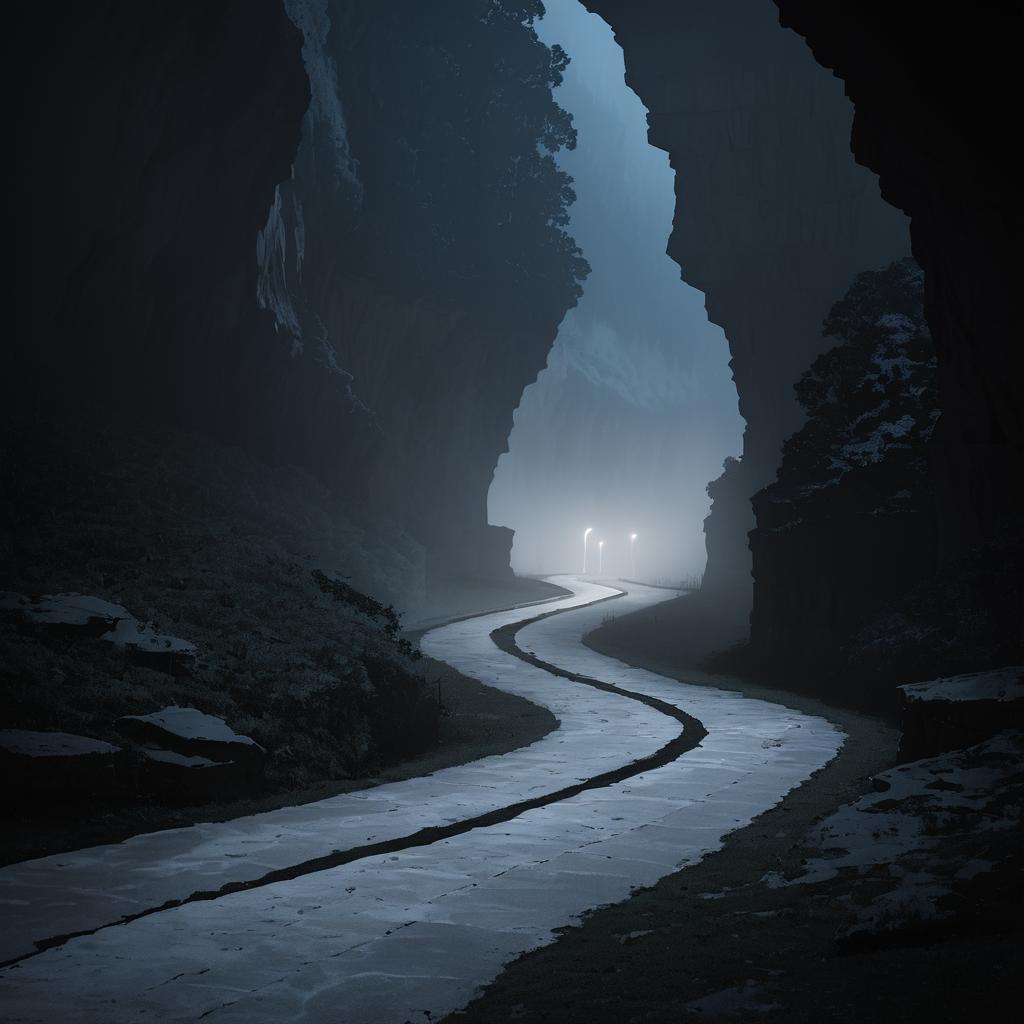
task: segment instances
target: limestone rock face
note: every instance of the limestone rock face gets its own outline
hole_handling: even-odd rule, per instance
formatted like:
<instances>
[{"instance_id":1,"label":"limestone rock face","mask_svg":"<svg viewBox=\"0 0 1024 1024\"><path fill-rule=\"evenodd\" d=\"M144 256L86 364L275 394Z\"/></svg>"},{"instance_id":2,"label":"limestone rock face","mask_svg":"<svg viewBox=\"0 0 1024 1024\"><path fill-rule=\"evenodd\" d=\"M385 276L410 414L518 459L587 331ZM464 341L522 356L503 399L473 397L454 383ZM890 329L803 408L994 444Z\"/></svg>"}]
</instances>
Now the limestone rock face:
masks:
<instances>
[{"instance_id":1,"label":"limestone rock face","mask_svg":"<svg viewBox=\"0 0 1024 1024\"><path fill-rule=\"evenodd\" d=\"M628 81L649 109L650 143L667 151L676 173L676 215L668 252L680 265L684 280L705 293L710 319L723 327L729 341L741 412L747 423L742 464L720 488L707 530L709 557L705 578L710 587L731 587L739 600L749 603L749 555L744 527L753 526L748 498L774 478L783 440L799 426L802 418L792 390L797 377L829 343L821 337L821 322L857 272L880 267L909 251L905 219L880 199L876 178L853 162L848 148L852 109L838 82L799 49L799 40L780 29L772 6L753 0L703 0L673 5L610 0L587 0L586 6L609 22L624 50Z\"/></svg>"}]
</instances>

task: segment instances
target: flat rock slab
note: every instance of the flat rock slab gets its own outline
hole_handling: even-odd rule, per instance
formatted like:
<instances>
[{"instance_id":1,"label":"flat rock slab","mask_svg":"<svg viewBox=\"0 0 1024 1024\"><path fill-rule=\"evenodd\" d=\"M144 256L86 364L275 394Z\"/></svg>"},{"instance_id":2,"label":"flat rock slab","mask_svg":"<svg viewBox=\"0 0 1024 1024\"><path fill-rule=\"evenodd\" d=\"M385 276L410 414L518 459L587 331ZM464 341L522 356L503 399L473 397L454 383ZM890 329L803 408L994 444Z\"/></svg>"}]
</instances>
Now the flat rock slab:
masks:
<instances>
[{"instance_id":1,"label":"flat rock slab","mask_svg":"<svg viewBox=\"0 0 1024 1024\"><path fill-rule=\"evenodd\" d=\"M3 773L4 789L0 802L11 806L41 800L70 800L83 793L102 793L114 789L116 773L123 768L126 756L120 747L94 738L54 731L0 730L0 769Z\"/></svg>"},{"instance_id":2,"label":"flat rock slab","mask_svg":"<svg viewBox=\"0 0 1024 1024\"><path fill-rule=\"evenodd\" d=\"M597 655L579 645L580 636L600 623L608 607L600 605L551 617L528 627L520 643L546 661L664 699L701 719L710 732L699 746L665 766L449 838L157 913L74 940L24 961L6 971L4 1007L10 1021L230 1020L252 1022L286 1020L384 1022L426 1021L461 1007L513 957L547 942L589 908L616 901L718 848L723 836L772 806L837 752L843 737L830 723L785 708L701 686L686 686ZM560 728L529 748L418 779L216 826L199 826L0 870L0 893L26 903L9 915L21 950L33 935L57 933L56 921L109 920L119 908L157 905L162 894L210 887L213 880L255 878L273 864L294 863L317 850L409 831L549 791L650 754L679 734L680 722L637 701L574 683L498 651L488 638L491 630L524 617L515 611L452 624L426 634L423 650L488 683L544 704L560 719ZM670 598L672 592L634 586L616 604L618 614ZM558 577L575 595L549 607L570 607L608 594L599 584Z\"/></svg>"},{"instance_id":3,"label":"flat rock slab","mask_svg":"<svg viewBox=\"0 0 1024 1024\"><path fill-rule=\"evenodd\" d=\"M994 670L964 674L953 677L946 677L920 683L908 684L899 687L908 702L950 701L969 702L981 700L1005 703L1024 700L1024 666L1012 666Z\"/></svg>"},{"instance_id":4,"label":"flat rock slab","mask_svg":"<svg viewBox=\"0 0 1024 1024\"><path fill-rule=\"evenodd\" d=\"M64 593L53 595L45 595L35 602L25 596L11 592L1 592L0 597L0 611L17 612L22 618L35 624L46 625L87 626L94 623L101 629L112 627L119 620L132 618L127 609L122 606L98 597L76 593Z\"/></svg>"},{"instance_id":5,"label":"flat rock slab","mask_svg":"<svg viewBox=\"0 0 1024 1024\"><path fill-rule=\"evenodd\" d=\"M908 762L977 744L1008 728L1024 729L1024 666L1012 666L1004 668L937 679L899 687L902 693L900 761Z\"/></svg>"},{"instance_id":6,"label":"flat rock slab","mask_svg":"<svg viewBox=\"0 0 1024 1024\"><path fill-rule=\"evenodd\" d=\"M169 706L147 715L124 716L115 722L115 728L123 735L148 745L154 745L187 757L205 759L216 762L234 762L249 770L250 774L259 777L266 757L263 748L248 736L237 734L224 720L190 707Z\"/></svg>"},{"instance_id":7,"label":"flat rock slab","mask_svg":"<svg viewBox=\"0 0 1024 1024\"><path fill-rule=\"evenodd\" d=\"M93 738L60 732L48 731L14 730L0 730L0 752L34 758L65 757L75 757L95 755L111 755L117 753L120 748L107 742Z\"/></svg>"},{"instance_id":8,"label":"flat rock slab","mask_svg":"<svg viewBox=\"0 0 1024 1024\"><path fill-rule=\"evenodd\" d=\"M0 614L12 615L24 622L46 629L58 630L63 633L97 636L117 647L125 648L141 656L144 661L159 666L165 663L179 664L193 657L197 650L194 644L187 640L159 633L150 625L139 621L123 606L95 596L72 592L44 596L35 601L14 592L0 591Z\"/></svg>"}]
</instances>

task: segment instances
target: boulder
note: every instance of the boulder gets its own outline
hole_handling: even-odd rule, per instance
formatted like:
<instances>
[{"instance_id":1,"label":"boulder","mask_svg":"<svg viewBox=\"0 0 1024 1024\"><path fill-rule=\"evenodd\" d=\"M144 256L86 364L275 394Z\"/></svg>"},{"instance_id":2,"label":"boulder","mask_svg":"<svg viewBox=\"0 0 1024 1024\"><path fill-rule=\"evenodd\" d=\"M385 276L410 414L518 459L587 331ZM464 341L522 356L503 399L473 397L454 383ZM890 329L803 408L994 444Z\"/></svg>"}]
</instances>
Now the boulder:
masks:
<instances>
[{"instance_id":1,"label":"boulder","mask_svg":"<svg viewBox=\"0 0 1024 1024\"><path fill-rule=\"evenodd\" d=\"M0 613L29 625L74 636L94 636L129 651L137 661L158 669L174 670L186 664L196 653L196 646L190 641L156 632L152 625L138 620L125 607L98 597L74 592L46 595L35 601L16 592L0 592Z\"/></svg>"},{"instance_id":2,"label":"boulder","mask_svg":"<svg viewBox=\"0 0 1024 1024\"><path fill-rule=\"evenodd\" d=\"M235 733L223 719L202 712L195 708L171 706L150 714L125 716L115 721L115 728L123 735L141 744L151 752L156 749L190 758L205 759L212 763L225 765L232 762L247 784L257 784L262 778L266 754L263 748L249 737ZM179 764L180 767L205 767L194 764L187 766Z\"/></svg>"},{"instance_id":3,"label":"boulder","mask_svg":"<svg viewBox=\"0 0 1024 1024\"><path fill-rule=\"evenodd\" d=\"M138 786L143 793L168 803L202 803L235 798L252 788L250 775L245 766L233 761L216 761L202 756L182 754L174 751L147 746L138 749L139 769Z\"/></svg>"},{"instance_id":4,"label":"boulder","mask_svg":"<svg viewBox=\"0 0 1024 1024\"><path fill-rule=\"evenodd\" d=\"M902 700L900 762L909 762L978 744L1005 729L1024 729L1024 666L1012 666L994 670L972 673L901 686Z\"/></svg>"},{"instance_id":5,"label":"boulder","mask_svg":"<svg viewBox=\"0 0 1024 1024\"><path fill-rule=\"evenodd\" d=\"M119 620L131 618L130 613L122 606L97 597L74 592L43 596L37 600L12 592L0 592L0 611L25 623L80 635L101 635L112 629Z\"/></svg>"},{"instance_id":6,"label":"boulder","mask_svg":"<svg viewBox=\"0 0 1024 1024\"><path fill-rule=\"evenodd\" d=\"M186 665L196 654L196 646L189 641L158 633L149 625L128 616L116 621L111 629L101 634L101 639L128 650L138 662L154 668L173 671Z\"/></svg>"},{"instance_id":7,"label":"boulder","mask_svg":"<svg viewBox=\"0 0 1024 1024\"><path fill-rule=\"evenodd\" d=\"M101 740L67 733L11 729L0 731L0 758L5 780L5 803L16 804L45 799L58 801L84 795L106 797L113 796L125 781L127 755L121 748Z\"/></svg>"}]
</instances>

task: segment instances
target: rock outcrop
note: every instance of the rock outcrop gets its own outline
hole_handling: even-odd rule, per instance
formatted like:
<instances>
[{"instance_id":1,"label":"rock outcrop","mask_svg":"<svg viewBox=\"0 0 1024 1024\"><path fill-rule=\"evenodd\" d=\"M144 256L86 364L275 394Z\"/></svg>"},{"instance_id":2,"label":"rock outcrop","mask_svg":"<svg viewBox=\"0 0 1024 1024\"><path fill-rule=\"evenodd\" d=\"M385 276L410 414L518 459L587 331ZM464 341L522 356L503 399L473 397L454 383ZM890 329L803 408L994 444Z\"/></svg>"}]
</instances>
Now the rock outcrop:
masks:
<instances>
[{"instance_id":1,"label":"rock outcrop","mask_svg":"<svg viewBox=\"0 0 1024 1024\"><path fill-rule=\"evenodd\" d=\"M511 6L469 3L432 12L416 5L368 5L347 0L288 0L287 9L305 35L303 54L313 94L289 181L281 183L258 245L260 303L273 312L280 346L289 356L281 385L276 457L300 461L424 544L428 586L454 576L508 577L512 531L487 525L487 491L523 389L543 367L560 321L579 294L578 280L588 269L562 226L569 179L556 170L550 154L575 142L569 119L551 100L560 57L539 43Z\"/></svg>"},{"instance_id":2,"label":"rock outcrop","mask_svg":"<svg viewBox=\"0 0 1024 1024\"><path fill-rule=\"evenodd\" d=\"M758 0L704 0L673 5L612 0L587 0L586 6L609 22L625 52L627 80L649 109L650 143L667 151L676 173L676 217L668 251L681 267L685 281L704 292L710 318L726 330L741 410L747 424L743 457L717 491L708 533L709 555L705 586L750 602L750 557L743 527L752 525L748 498L774 478L783 440L800 425L801 417L791 386L827 343L821 337L820 323L856 272L881 266L908 252L905 220L879 198L875 177L856 166L849 154L851 109L840 88L777 23L774 9ZM718 522L730 523L724 536Z\"/></svg>"},{"instance_id":3,"label":"rock outcrop","mask_svg":"<svg viewBox=\"0 0 1024 1024\"><path fill-rule=\"evenodd\" d=\"M7 38L36 41L35 63L43 69L19 95L22 137L13 152L13 191L24 199L16 205L14 250L21 252L15 282L32 335L11 348L15 363L3 375L17 408L49 415L64 402L118 406L239 437L258 431L275 371L270 318L257 309L254 240L268 213L276 183L288 176L310 90L300 59L301 37L277 0L230 0L210 6L161 0L143 4L108 0L95 4L28 5L15 12Z\"/></svg>"},{"instance_id":4,"label":"rock outcrop","mask_svg":"<svg viewBox=\"0 0 1024 1024\"><path fill-rule=\"evenodd\" d=\"M511 534L487 527L485 494L521 391L542 367L559 321L576 296L586 265L562 227L568 184L546 153L572 141L572 126L550 99L559 59L536 41L513 8L459 5L426 17L423 5L367 5L344 0L229 0L215 5L108 1L86 5L67 2L18 10L8 36L39 41L41 73L18 110L25 136L14 152L15 250L22 254L14 291L24 296L26 327L3 377L3 411L25 430L67 406L91 408L102 425L119 413L202 432L264 461L301 466L328 482L373 522L385 517L426 547L428 572L507 576ZM477 60L489 46L508 53L509 61ZM529 189L507 177L518 166Z\"/></svg>"},{"instance_id":5,"label":"rock outcrop","mask_svg":"<svg viewBox=\"0 0 1024 1024\"><path fill-rule=\"evenodd\" d=\"M782 22L805 38L817 60L840 78L855 108L851 147L857 160L878 174L883 197L910 217L914 256L926 273L925 313L938 355L940 417L932 453L940 558L953 559L990 539L1020 534L1024 431L1024 383L1017 324L1017 231L1012 213L1017 208L1017 168L1005 149L1006 127L1017 119L1018 65L1015 50L1018 33L1016 12L1007 7L976 16L951 8L877 4L825 5L799 0L777 0ZM951 73L950 55L955 55L955 73Z\"/></svg>"},{"instance_id":6,"label":"rock outcrop","mask_svg":"<svg viewBox=\"0 0 1024 1024\"><path fill-rule=\"evenodd\" d=\"M126 752L114 744L94 738L54 731L0 729L0 766L3 770L4 790L0 802L9 806L32 805L34 801L63 802L85 796L108 796L126 782L129 758Z\"/></svg>"},{"instance_id":7,"label":"rock outcrop","mask_svg":"<svg viewBox=\"0 0 1024 1024\"><path fill-rule=\"evenodd\" d=\"M786 441L777 480L753 497L757 526L749 533L754 573L754 602L751 617L750 654L773 674L818 678L817 686L836 685L837 657L843 646L895 595L931 578L935 569L935 542L931 511L934 500L927 471L927 451L937 417L934 347L923 319L922 272L909 257L879 271L860 273L843 299L832 308L824 329L837 346L818 357L796 385L796 395L809 416L804 426ZM867 688L861 679L852 685L863 698Z\"/></svg>"},{"instance_id":8,"label":"rock outcrop","mask_svg":"<svg viewBox=\"0 0 1024 1024\"><path fill-rule=\"evenodd\" d=\"M917 460L896 462L889 471L888 497L863 516L864 488L841 487L828 524L818 516L820 537L801 543L814 528L805 514L799 527L780 537L780 511L773 505L788 473L754 500L759 528L751 536L755 567L754 653L776 668L799 661L847 676L841 685L859 690L972 669L989 669L1020 658L1024 597L1019 569L1024 551L1020 507L1022 491L1021 361L1013 339L1014 250L1009 223L1000 206L1014 203L1008 160L990 126L1011 102L1010 54L1000 51L1009 29L944 12L867 5L841 9L780 0L781 22L805 36L817 58L840 78L856 108L851 145L857 160L878 173L883 197L910 216L914 256L924 271L923 313L936 366L935 427L916 434ZM855 413L859 385L850 379L845 398ZM959 74L951 77L943 53L956 51Z\"/></svg>"},{"instance_id":9,"label":"rock outcrop","mask_svg":"<svg viewBox=\"0 0 1024 1024\"><path fill-rule=\"evenodd\" d=\"M980 743L1005 729L1024 730L1024 667L1016 666L902 686L901 733L899 756L902 762L912 761Z\"/></svg>"},{"instance_id":10,"label":"rock outcrop","mask_svg":"<svg viewBox=\"0 0 1024 1024\"><path fill-rule=\"evenodd\" d=\"M0 592L0 615L28 629L40 630L52 636L63 636L75 642L85 637L95 637L125 651L138 662L163 671L176 672L188 665L197 653L197 648L191 641L158 632L152 624L140 621L124 607L99 597L72 592L44 596L35 601L14 592Z\"/></svg>"},{"instance_id":11,"label":"rock outcrop","mask_svg":"<svg viewBox=\"0 0 1024 1024\"><path fill-rule=\"evenodd\" d=\"M169 706L151 714L122 716L115 723L115 730L139 744L135 752L140 766L138 782L140 788L164 799L175 801L201 801L230 799L244 792L257 790L263 781L266 751L250 737L238 734L222 719L190 707Z\"/></svg>"},{"instance_id":12,"label":"rock outcrop","mask_svg":"<svg viewBox=\"0 0 1024 1024\"><path fill-rule=\"evenodd\" d=\"M116 721L115 726L120 733L142 743L153 745L187 756L195 756L222 762L231 761L243 762L260 771L266 754L263 748L248 736L240 735L230 728L224 720L190 707L169 706L151 714L124 716Z\"/></svg>"}]
</instances>

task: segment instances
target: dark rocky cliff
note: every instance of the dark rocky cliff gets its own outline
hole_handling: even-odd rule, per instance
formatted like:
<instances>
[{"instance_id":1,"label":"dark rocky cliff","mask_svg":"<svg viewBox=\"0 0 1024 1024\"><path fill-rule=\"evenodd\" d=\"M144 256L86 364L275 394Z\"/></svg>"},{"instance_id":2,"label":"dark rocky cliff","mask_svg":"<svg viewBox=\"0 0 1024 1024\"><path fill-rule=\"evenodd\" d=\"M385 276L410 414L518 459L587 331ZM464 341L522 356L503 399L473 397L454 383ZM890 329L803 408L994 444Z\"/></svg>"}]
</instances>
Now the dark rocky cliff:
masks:
<instances>
[{"instance_id":1,"label":"dark rocky cliff","mask_svg":"<svg viewBox=\"0 0 1024 1024\"><path fill-rule=\"evenodd\" d=\"M650 143L666 150L676 171L677 214L668 252L681 266L684 280L705 292L710 319L722 325L729 340L741 412L747 423L743 459L716 488L715 503L707 528L709 557L705 589L750 607L750 559L745 532L754 526L749 497L774 478L783 440L799 426L802 418L791 388L797 377L825 347L819 324L857 271L883 265L908 251L905 220L880 199L874 177L855 165L849 154L850 107L839 86L778 26L773 7L758 0L708 0L678 4L616 0L588 0L586 6L610 23L626 55L627 80L649 109Z\"/></svg>"},{"instance_id":2,"label":"dark rocky cliff","mask_svg":"<svg viewBox=\"0 0 1024 1024\"><path fill-rule=\"evenodd\" d=\"M797 526L780 528L778 502L785 480L755 498L759 527L751 536L756 568L751 652L763 667L793 672L816 661L817 675L850 692L890 694L893 683L1006 665L1021 658L1024 566L1020 505L1022 495L1021 358L1015 337L1014 218L1005 214L1017 202L999 127L1012 116L1016 91L1007 41L1015 32L1007 14L980 21L918 5L825 6L780 0L781 21L806 37L818 61L835 71L856 107L851 146L858 161L878 173L883 196L910 216L914 256L925 272L923 313L936 357L937 423L916 441L921 470L886 457L875 470L890 477L887 493L915 496L898 509L876 489L872 503L846 479L826 516L803 513ZM861 383L850 378L842 400L854 408ZM950 74L949 56L955 54L957 74ZM807 477L794 462L789 475Z\"/></svg>"},{"instance_id":3,"label":"dark rocky cliff","mask_svg":"<svg viewBox=\"0 0 1024 1024\"><path fill-rule=\"evenodd\" d=\"M753 497L757 526L750 534L755 583L749 650L762 671L796 680L815 678L817 689L848 689L848 678L836 685L837 654L872 617L887 597L930 579L935 570L934 499L927 471L927 449L937 418L934 347L923 318L923 273L914 260L907 257L882 270L860 273L845 296L831 310L822 333L838 344L817 358L795 386L796 395L808 415L804 426L786 441L777 480ZM861 698L875 697L860 679L854 689Z\"/></svg>"},{"instance_id":4,"label":"dark rocky cliff","mask_svg":"<svg viewBox=\"0 0 1024 1024\"><path fill-rule=\"evenodd\" d=\"M170 416L231 434L243 417L238 407L259 408L273 374L268 318L255 307L256 269L251 243L266 218L277 182L287 177L310 92L300 57L301 37L276 0L226 0L215 5L164 1L137 4L113 0L92 4L60 3L19 9L7 40L33 40L40 48L37 73L19 91L18 117L22 134L14 153L14 192L24 198L15 211L16 251L23 254L16 276L24 329L11 347L15 363L5 378L18 401L49 414L71 400ZM247 417L249 428L258 427L259 415Z\"/></svg>"},{"instance_id":5,"label":"dark rocky cliff","mask_svg":"<svg viewBox=\"0 0 1024 1024\"><path fill-rule=\"evenodd\" d=\"M910 217L914 256L926 272L925 313L937 350L941 415L932 451L941 558L954 559L987 540L1019 534L1024 404L1017 307L1017 168L1006 151L1005 128L1017 119L1019 15L1010 8L989 11L980 18L954 8L905 4L822 5L798 0L777 0L782 23L805 37L819 63L835 71L856 109L851 143L856 160L878 174L883 196Z\"/></svg>"},{"instance_id":6,"label":"dark rocky cliff","mask_svg":"<svg viewBox=\"0 0 1024 1024\"><path fill-rule=\"evenodd\" d=\"M745 457L714 484L715 505L707 526L710 583L718 566L746 567L736 539L755 525L746 497L768 483L756 503L754 633L760 668L809 669L843 687L876 685L1003 664L1019 650L1021 613L1021 359L1013 331L1015 200L1002 128L1014 114L1009 13L978 20L918 5L827 5L777 0L782 25L805 37L815 58L838 79L830 88L791 48L764 4L590 4L613 24L625 50L628 74L651 110L651 141L668 148L678 172L679 200L671 248L688 280L707 291L710 314L726 328L747 431ZM937 359L938 420L919 450L926 476L910 481L914 507L891 508L882 492L901 493L906 467L888 467L825 508L817 504L802 518L786 495L802 472L795 463L778 485L770 485L780 441L799 427L791 384L828 344L819 329L828 306L842 294L856 271L875 270L902 249L898 218L885 210L874 189L911 219L912 253L925 272L924 315ZM858 215L850 204L856 194L872 197ZM713 100L731 90L740 100L715 107ZM784 66L767 75L773 55L786 53ZM849 149L857 162L879 176L863 176L850 164ZM745 48L755 24L762 33L755 49ZM718 75L733 82L701 92Z\"/></svg>"},{"instance_id":7,"label":"dark rocky cliff","mask_svg":"<svg viewBox=\"0 0 1024 1024\"><path fill-rule=\"evenodd\" d=\"M373 456L358 484L368 504L380 514L402 522L426 547L428 583L449 576L508 577L512 530L487 525L487 494L497 457L504 448L522 390L541 369L557 328L557 317L540 329L516 324L498 325L458 306L425 300L413 302L386 290L381 284L341 274L327 277L321 283L319 312L337 339L338 360L353 376L353 388L374 417Z\"/></svg>"},{"instance_id":8,"label":"dark rocky cliff","mask_svg":"<svg viewBox=\"0 0 1024 1024\"><path fill-rule=\"evenodd\" d=\"M238 446L259 459L309 470L352 504L364 523L381 522L381 537L409 535L422 547L428 572L507 577L511 533L487 526L485 495L519 395L539 370L586 265L561 226L572 190L546 153L572 142L572 124L550 99L560 57L539 44L512 4L483 20L467 5L431 17L421 4L374 5L347 0L273 0L130 4L110 0L90 5L63 3L20 11L8 38L40 40L42 69L17 111L25 141L15 150L16 251L26 254L15 278L25 320L4 378L5 411L24 425L86 408L96 424L172 425ZM423 559L407 573L409 589L422 587ZM526 186L507 177L518 152ZM495 47L509 55L504 64L485 55Z\"/></svg>"}]
</instances>

